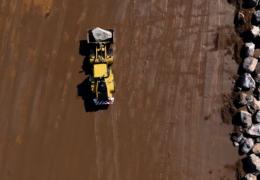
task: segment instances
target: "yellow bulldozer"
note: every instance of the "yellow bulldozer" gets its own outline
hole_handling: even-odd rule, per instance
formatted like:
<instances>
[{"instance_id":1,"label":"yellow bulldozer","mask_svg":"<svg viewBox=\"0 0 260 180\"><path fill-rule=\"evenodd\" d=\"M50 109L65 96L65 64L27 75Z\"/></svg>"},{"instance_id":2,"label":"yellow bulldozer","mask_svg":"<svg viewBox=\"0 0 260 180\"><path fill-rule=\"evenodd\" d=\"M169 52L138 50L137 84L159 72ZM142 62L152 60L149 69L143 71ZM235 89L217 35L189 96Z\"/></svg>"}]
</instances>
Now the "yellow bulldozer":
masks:
<instances>
[{"instance_id":1,"label":"yellow bulldozer","mask_svg":"<svg viewBox=\"0 0 260 180\"><path fill-rule=\"evenodd\" d=\"M114 76L112 71L113 57L113 49L114 37L113 39L114 31L110 29L95 28L88 31L88 37L87 42L88 40L89 51L88 56L90 67L90 72L88 76L88 79L90 83L91 92L93 96L93 103L97 106L113 104L114 100L113 94L115 90Z\"/></svg>"}]
</instances>

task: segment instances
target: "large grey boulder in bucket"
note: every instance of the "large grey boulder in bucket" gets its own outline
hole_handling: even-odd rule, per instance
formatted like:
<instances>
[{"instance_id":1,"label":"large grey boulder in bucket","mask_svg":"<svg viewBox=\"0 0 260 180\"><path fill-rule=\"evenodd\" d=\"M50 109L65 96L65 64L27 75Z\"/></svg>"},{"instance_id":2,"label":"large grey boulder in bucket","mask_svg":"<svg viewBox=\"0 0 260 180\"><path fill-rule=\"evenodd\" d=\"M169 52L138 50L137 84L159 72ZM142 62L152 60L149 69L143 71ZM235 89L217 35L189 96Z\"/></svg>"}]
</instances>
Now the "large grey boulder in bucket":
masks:
<instances>
[{"instance_id":1,"label":"large grey boulder in bucket","mask_svg":"<svg viewBox=\"0 0 260 180\"><path fill-rule=\"evenodd\" d=\"M246 72L253 73L251 72L255 71L258 61L256 58L250 56L246 58L245 57L243 64L243 68Z\"/></svg>"},{"instance_id":2,"label":"large grey boulder in bucket","mask_svg":"<svg viewBox=\"0 0 260 180\"><path fill-rule=\"evenodd\" d=\"M111 32L107 30L105 30L101 28L97 27L98 28L95 28L91 31L93 36L96 41L104 41L112 38L112 32Z\"/></svg>"}]
</instances>

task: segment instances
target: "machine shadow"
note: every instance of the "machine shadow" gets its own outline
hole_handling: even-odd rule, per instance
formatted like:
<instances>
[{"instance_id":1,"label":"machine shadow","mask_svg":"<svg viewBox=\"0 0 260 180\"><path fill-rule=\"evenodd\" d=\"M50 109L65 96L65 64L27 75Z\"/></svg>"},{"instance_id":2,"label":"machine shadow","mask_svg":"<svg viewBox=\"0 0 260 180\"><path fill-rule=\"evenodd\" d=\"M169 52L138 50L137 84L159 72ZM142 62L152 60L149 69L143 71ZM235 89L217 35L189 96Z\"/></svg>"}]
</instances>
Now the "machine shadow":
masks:
<instances>
[{"instance_id":1,"label":"machine shadow","mask_svg":"<svg viewBox=\"0 0 260 180\"><path fill-rule=\"evenodd\" d=\"M93 96L90 89L90 81L89 83L88 79L85 79L84 81L77 85L77 95L81 97L83 101L84 105L84 108L86 112L90 112L97 111L97 107L94 105L93 100Z\"/></svg>"},{"instance_id":2,"label":"machine shadow","mask_svg":"<svg viewBox=\"0 0 260 180\"><path fill-rule=\"evenodd\" d=\"M77 95L81 97L83 101L85 111L88 112L92 112L100 110L104 110L108 109L108 105L98 106L95 105L93 101L94 96L91 90L91 84L88 78L88 75L92 73L92 70L91 65L88 58L89 57L90 47L87 41L85 40L81 40L79 44L79 54L84 57L84 59L81 67L82 71L87 77L82 82L77 85Z\"/></svg>"}]
</instances>

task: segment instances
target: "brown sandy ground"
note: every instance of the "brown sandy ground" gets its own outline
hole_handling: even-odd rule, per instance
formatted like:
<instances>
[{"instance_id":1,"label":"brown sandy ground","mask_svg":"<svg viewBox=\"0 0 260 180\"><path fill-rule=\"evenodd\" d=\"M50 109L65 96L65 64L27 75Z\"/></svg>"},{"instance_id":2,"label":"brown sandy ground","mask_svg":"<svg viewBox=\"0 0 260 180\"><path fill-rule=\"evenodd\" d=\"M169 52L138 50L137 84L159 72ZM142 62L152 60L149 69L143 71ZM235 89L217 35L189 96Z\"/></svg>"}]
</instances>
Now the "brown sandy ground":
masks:
<instances>
[{"instance_id":1,"label":"brown sandy ground","mask_svg":"<svg viewBox=\"0 0 260 180\"><path fill-rule=\"evenodd\" d=\"M234 8L224 0L114 0L0 0L0 148L0 180L173 180L196 179L200 180L227 179L235 179L234 169L237 155L229 140L228 135L232 126L222 123L220 112L223 105L223 96L231 92L233 76L237 68L232 58L232 42ZM115 104L105 111L85 112L82 99L77 96L77 87L84 79L84 74L80 73L83 57L79 55L79 41L86 38L86 30L96 26L116 29L116 52L114 68L116 84Z\"/></svg>"}]
</instances>

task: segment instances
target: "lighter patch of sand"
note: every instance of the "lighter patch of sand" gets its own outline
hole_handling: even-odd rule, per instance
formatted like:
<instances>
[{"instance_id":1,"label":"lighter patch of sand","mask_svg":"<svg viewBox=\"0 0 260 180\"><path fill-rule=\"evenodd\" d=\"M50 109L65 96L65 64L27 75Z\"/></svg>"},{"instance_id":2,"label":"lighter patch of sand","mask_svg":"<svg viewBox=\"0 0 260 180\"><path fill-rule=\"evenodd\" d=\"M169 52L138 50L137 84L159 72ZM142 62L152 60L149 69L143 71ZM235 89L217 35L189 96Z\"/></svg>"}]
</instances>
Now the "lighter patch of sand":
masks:
<instances>
[{"instance_id":1,"label":"lighter patch of sand","mask_svg":"<svg viewBox=\"0 0 260 180\"><path fill-rule=\"evenodd\" d=\"M53 0L23 0L24 5L27 10L32 6L32 7L36 7L41 9L43 14L48 13L49 13L53 4Z\"/></svg>"}]
</instances>

